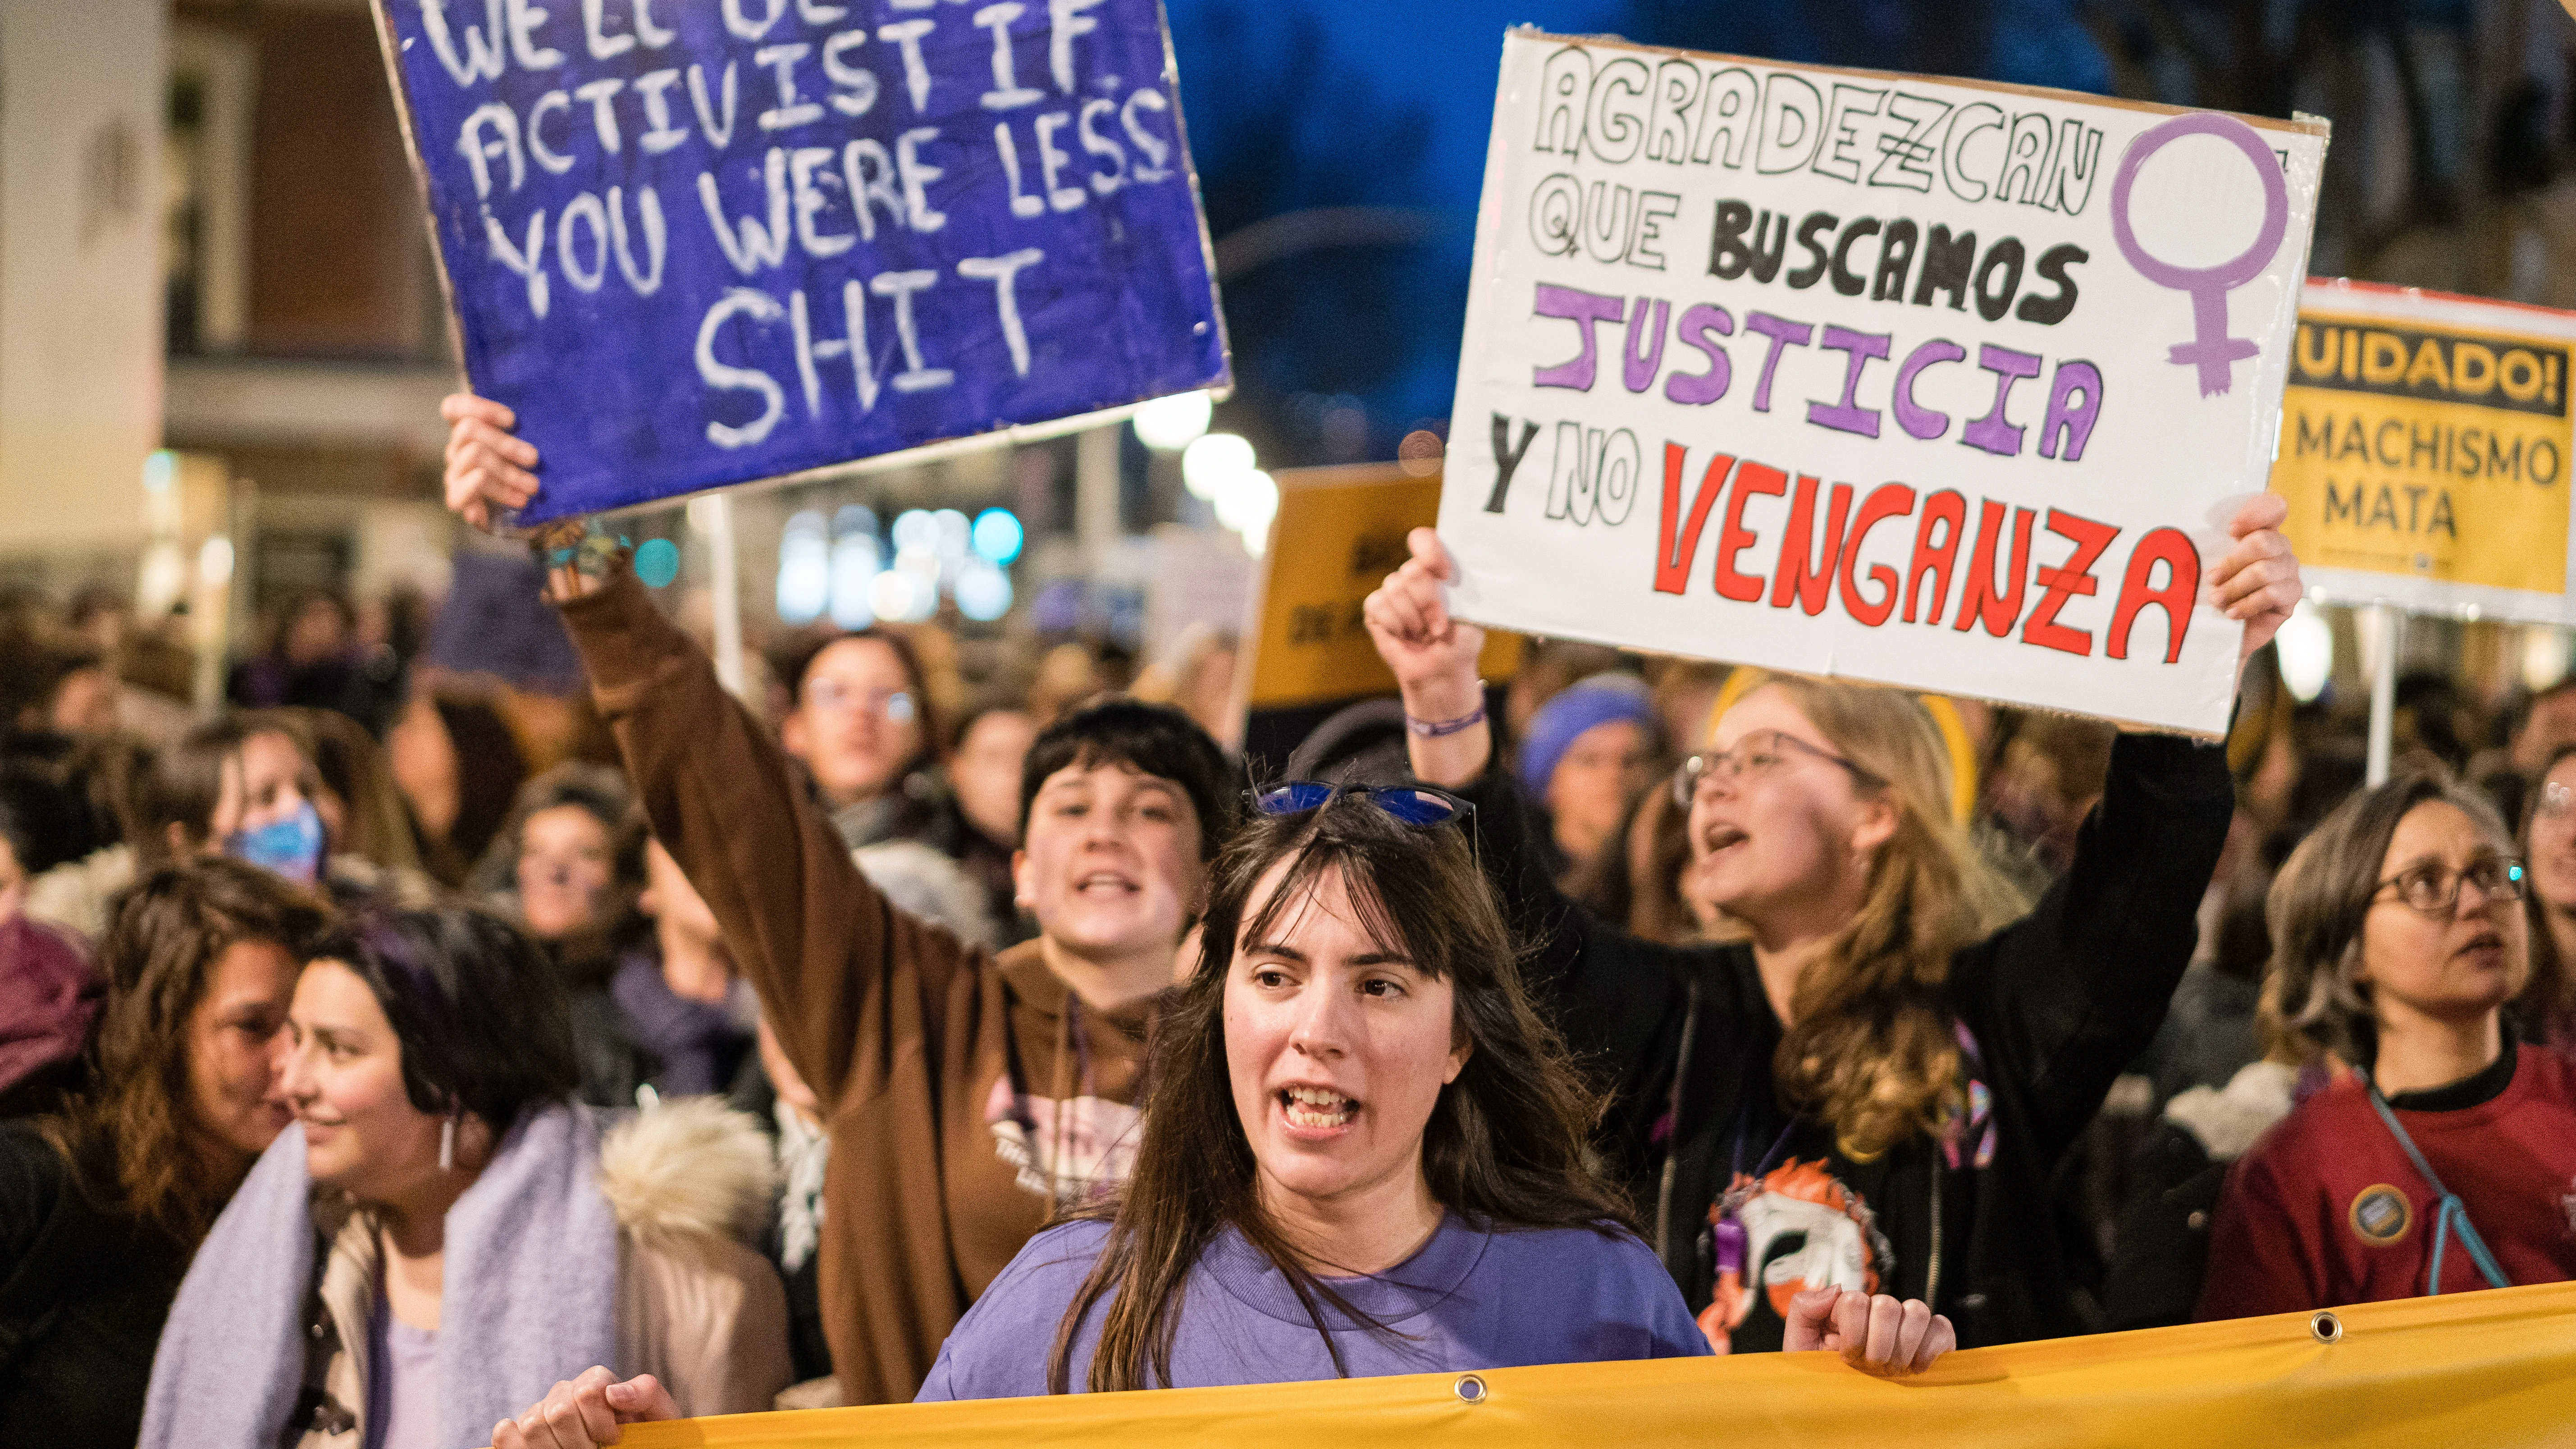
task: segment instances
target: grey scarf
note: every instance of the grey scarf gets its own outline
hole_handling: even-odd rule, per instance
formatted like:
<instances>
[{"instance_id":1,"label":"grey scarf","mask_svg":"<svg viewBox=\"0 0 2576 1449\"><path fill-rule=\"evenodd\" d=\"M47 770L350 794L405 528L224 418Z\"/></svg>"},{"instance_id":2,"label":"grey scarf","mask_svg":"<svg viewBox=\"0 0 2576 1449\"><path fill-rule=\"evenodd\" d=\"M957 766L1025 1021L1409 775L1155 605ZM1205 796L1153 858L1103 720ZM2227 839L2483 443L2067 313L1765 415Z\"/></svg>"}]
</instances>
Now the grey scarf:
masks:
<instances>
[{"instance_id":1,"label":"grey scarf","mask_svg":"<svg viewBox=\"0 0 2576 1449\"><path fill-rule=\"evenodd\" d=\"M442 1445L463 1449L486 1444L493 1424L539 1401L553 1384L592 1365L617 1363L618 1226L596 1182L600 1140L611 1118L579 1103L550 1103L528 1107L447 1217L438 1352ZM277 1445L286 1438L305 1369L304 1311L324 1245L315 1227L301 1126L290 1126L264 1154L190 1265L158 1344L139 1449Z\"/></svg>"}]
</instances>

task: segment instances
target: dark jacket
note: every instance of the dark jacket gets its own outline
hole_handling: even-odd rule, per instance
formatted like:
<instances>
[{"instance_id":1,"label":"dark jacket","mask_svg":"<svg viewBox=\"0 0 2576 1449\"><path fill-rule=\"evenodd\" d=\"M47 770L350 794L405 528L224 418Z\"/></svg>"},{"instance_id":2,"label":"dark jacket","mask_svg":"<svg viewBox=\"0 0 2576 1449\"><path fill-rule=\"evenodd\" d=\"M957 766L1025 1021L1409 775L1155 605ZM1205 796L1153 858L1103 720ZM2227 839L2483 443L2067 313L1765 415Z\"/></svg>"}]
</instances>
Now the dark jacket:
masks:
<instances>
[{"instance_id":1,"label":"dark jacket","mask_svg":"<svg viewBox=\"0 0 2576 1449\"><path fill-rule=\"evenodd\" d=\"M188 1251L168 1236L99 1209L78 1190L62 1157L28 1123L0 1123L0 1449L130 1449L137 1439L155 1346L187 1264Z\"/></svg>"},{"instance_id":2,"label":"dark jacket","mask_svg":"<svg viewBox=\"0 0 2576 1449\"><path fill-rule=\"evenodd\" d=\"M1473 789L1482 858L1524 937L1538 943L1530 978L1542 1002L1553 1002L1568 1042L1614 1096L1599 1145L1636 1192L1655 1247L1696 1312L1711 1303L1719 1269L1710 1212L1740 1173L1767 1189L1746 1206L1748 1316L1732 1335L1736 1350L1778 1348L1782 1326L1776 1309L1797 1286L1833 1281L1931 1302L1954 1321L1963 1347L2083 1333L2051 1207L2050 1177L2123 1068L2152 1038L2195 943L2195 910L2214 868L2233 806L2222 750L2168 737L2123 735L2115 746L2104 798L2081 830L2074 865L2026 917L1957 953L1944 991L1963 1036L1970 1117L1946 1139L1919 1135L1867 1164L1845 1159L1824 1127L1783 1110L1771 1081L1781 1031L1747 945L1657 947L1596 920L1553 888L1515 787L1494 771Z\"/></svg>"}]
</instances>

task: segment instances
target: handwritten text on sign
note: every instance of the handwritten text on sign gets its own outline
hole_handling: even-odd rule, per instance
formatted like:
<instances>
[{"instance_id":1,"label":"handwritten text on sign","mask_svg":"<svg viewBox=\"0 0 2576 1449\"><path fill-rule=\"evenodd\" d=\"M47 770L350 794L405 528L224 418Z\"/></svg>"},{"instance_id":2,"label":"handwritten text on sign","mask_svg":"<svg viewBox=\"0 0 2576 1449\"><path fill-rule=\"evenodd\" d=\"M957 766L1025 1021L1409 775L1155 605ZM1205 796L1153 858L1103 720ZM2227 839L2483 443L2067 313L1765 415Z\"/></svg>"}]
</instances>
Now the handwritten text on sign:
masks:
<instances>
[{"instance_id":1,"label":"handwritten text on sign","mask_svg":"<svg viewBox=\"0 0 2576 1449\"><path fill-rule=\"evenodd\" d=\"M530 521L805 470L1014 425L1035 425L1227 380L1226 357L1160 10L1154 0L1008 0L976 6L909 0L378 0L477 391L511 405L546 461Z\"/></svg>"},{"instance_id":2,"label":"handwritten text on sign","mask_svg":"<svg viewBox=\"0 0 2576 1449\"><path fill-rule=\"evenodd\" d=\"M1465 616L1520 629L2038 705L2211 734L2224 728L2239 631L2197 603L2203 567L2225 549L2223 499L2263 487L2323 150L2322 128L1912 77L1807 69L1518 33L1506 40L1440 526L1464 569L1453 605Z\"/></svg>"}]
</instances>

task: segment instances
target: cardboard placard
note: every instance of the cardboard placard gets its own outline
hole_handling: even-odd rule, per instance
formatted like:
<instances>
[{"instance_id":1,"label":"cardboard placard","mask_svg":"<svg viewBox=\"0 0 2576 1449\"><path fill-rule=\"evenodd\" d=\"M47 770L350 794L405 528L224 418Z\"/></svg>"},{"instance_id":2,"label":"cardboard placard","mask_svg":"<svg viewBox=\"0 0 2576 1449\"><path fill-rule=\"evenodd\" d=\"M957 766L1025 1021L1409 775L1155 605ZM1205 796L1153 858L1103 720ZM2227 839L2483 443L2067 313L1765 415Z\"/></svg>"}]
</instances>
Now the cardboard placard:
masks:
<instances>
[{"instance_id":1,"label":"cardboard placard","mask_svg":"<svg viewBox=\"0 0 2576 1449\"><path fill-rule=\"evenodd\" d=\"M1243 637L1249 655L1238 663L1238 692L1251 712L1322 705L1397 691L1394 677L1378 654L1361 617L1365 598L1409 558L1407 536L1412 529L1435 524L1441 495L1440 476L1410 474L1397 464L1284 470L1275 477L1281 494L1269 546L1260 561ZM1521 644L1518 636L1498 631L1488 637L1478 664L1487 682L1509 679L1517 665Z\"/></svg>"},{"instance_id":2,"label":"cardboard placard","mask_svg":"<svg viewBox=\"0 0 2576 1449\"><path fill-rule=\"evenodd\" d=\"M2305 290L2271 486L2292 504L2285 532L2301 555L2305 581L2326 600L2549 624L2576 624L2569 583L2576 559L2568 494L2570 352L2576 345L2576 314L2516 304L2345 281L2312 280Z\"/></svg>"},{"instance_id":3,"label":"cardboard placard","mask_svg":"<svg viewBox=\"0 0 2576 1449\"><path fill-rule=\"evenodd\" d=\"M1439 527L1464 571L1452 605L1461 616L1516 629L2100 716L2207 736L2225 730L2241 629L2197 600L2237 499L2264 486L2325 147L2325 125L2191 112L2057 92L1706 56L1516 30L1505 41Z\"/></svg>"},{"instance_id":4,"label":"cardboard placard","mask_svg":"<svg viewBox=\"0 0 2576 1449\"><path fill-rule=\"evenodd\" d=\"M1173 392L1230 385L1230 368L1167 35L1158 0L1067 0L970 8L911 0L373 0L473 390L511 406L544 460L527 523L818 470L1001 431L1032 437Z\"/></svg>"}]
</instances>

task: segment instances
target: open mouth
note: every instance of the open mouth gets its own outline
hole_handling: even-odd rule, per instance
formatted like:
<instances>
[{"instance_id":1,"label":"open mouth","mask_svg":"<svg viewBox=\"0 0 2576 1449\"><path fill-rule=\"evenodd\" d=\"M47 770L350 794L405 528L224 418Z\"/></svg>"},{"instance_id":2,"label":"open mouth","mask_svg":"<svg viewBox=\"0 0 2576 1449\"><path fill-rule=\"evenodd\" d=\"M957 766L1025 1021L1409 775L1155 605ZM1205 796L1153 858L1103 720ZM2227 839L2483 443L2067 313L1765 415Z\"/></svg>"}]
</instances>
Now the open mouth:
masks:
<instances>
[{"instance_id":1,"label":"open mouth","mask_svg":"<svg viewBox=\"0 0 2576 1449\"><path fill-rule=\"evenodd\" d=\"M1289 1125L1301 1128L1324 1130L1348 1126L1361 1106L1356 1100L1322 1088L1293 1086L1280 1089L1277 1096Z\"/></svg>"},{"instance_id":2,"label":"open mouth","mask_svg":"<svg viewBox=\"0 0 2576 1449\"><path fill-rule=\"evenodd\" d=\"M1707 854L1714 856L1744 842L1749 838L1744 831L1735 827L1721 824L1712 827L1704 838L1704 847Z\"/></svg>"},{"instance_id":3,"label":"open mouth","mask_svg":"<svg viewBox=\"0 0 2576 1449\"><path fill-rule=\"evenodd\" d=\"M1133 880L1123 875L1112 872L1095 872L1076 879L1074 886L1077 895L1094 898L1118 898L1134 894L1139 889Z\"/></svg>"}]
</instances>

